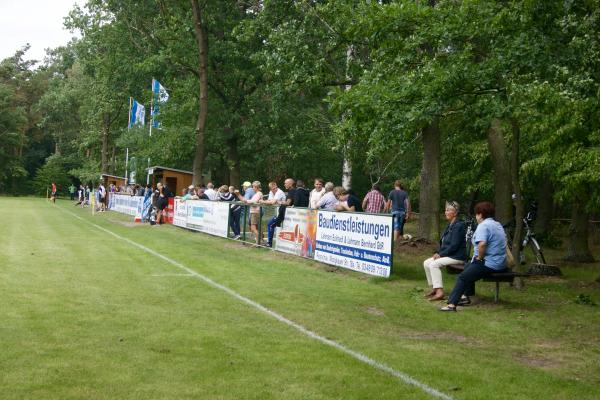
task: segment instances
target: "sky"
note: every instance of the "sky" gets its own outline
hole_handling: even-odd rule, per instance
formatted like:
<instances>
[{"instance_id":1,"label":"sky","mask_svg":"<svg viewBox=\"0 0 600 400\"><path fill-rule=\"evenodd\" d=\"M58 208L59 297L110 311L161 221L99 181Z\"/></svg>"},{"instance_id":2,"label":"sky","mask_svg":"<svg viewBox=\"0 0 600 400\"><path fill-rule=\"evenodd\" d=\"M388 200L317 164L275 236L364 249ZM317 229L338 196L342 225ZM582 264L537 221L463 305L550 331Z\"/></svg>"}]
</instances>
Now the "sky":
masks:
<instances>
[{"instance_id":1,"label":"sky","mask_svg":"<svg viewBox=\"0 0 600 400\"><path fill-rule=\"evenodd\" d=\"M73 36L80 36L75 33L71 33L63 27L63 20L76 3L82 6L86 0L0 0L0 60L10 57L27 43L32 46L24 57L29 60L34 59L42 61L44 57L46 48L54 48L62 45L66 45Z\"/></svg>"}]
</instances>

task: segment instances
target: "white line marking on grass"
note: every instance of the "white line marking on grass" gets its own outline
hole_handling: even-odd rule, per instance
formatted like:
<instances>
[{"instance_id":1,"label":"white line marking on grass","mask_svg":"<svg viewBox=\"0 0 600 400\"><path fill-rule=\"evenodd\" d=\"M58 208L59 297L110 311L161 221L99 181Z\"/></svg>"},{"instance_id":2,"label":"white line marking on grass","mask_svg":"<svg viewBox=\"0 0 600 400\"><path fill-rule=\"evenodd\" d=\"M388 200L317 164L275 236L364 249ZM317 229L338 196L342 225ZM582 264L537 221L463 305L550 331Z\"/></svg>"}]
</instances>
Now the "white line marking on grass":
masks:
<instances>
[{"instance_id":1,"label":"white line marking on grass","mask_svg":"<svg viewBox=\"0 0 600 400\"><path fill-rule=\"evenodd\" d=\"M78 219L83 221L112 236L165 261L186 272L191 276L203 281L213 287L221 290L233 297L264 313L289 326L294 328L305 335L322 343L338 350L358 360L399 379L405 383L417 387L433 397L446 400L454 400L452 397L413 378L407 374L394 369L367 356L357 351L351 349L339 343L324 337L290 320L270 309L199 273L174 260L167 257L145 246L113 232L73 213L61 208L62 211L71 215Z\"/></svg>"}]
</instances>

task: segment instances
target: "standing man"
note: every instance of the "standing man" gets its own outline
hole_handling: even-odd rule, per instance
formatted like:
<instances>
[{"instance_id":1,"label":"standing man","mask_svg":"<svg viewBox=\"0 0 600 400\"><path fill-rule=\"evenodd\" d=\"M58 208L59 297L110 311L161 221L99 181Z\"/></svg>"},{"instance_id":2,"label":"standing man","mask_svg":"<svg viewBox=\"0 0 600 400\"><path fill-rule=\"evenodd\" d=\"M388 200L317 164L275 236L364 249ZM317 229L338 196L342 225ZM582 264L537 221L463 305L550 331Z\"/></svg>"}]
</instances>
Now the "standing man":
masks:
<instances>
[{"instance_id":1,"label":"standing man","mask_svg":"<svg viewBox=\"0 0 600 400\"><path fill-rule=\"evenodd\" d=\"M214 190L214 185L211 181L207 184L207 188L204 193L208 198L209 200L214 201L218 200L219 195L217 191Z\"/></svg>"},{"instance_id":2,"label":"standing man","mask_svg":"<svg viewBox=\"0 0 600 400\"><path fill-rule=\"evenodd\" d=\"M75 187L72 182L68 189L69 191L70 196L70 200L73 201L75 196L76 187Z\"/></svg>"},{"instance_id":3,"label":"standing man","mask_svg":"<svg viewBox=\"0 0 600 400\"><path fill-rule=\"evenodd\" d=\"M53 182L52 181L51 188L51 200L54 204L55 203L57 191L57 187L55 183Z\"/></svg>"},{"instance_id":4,"label":"standing man","mask_svg":"<svg viewBox=\"0 0 600 400\"><path fill-rule=\"evenodd\" d=\"M287 178L284 182L284 186L287 192L283 200L279 200L275 199L280 196L279 192L283 193L277 186L275 182L273 182L269 185L271 189L269 196L269 200L262 202L266 204L280 204L276 216L271 219L268 223L267 230L267 246L272 247L275 228L281 225L285 217L286 206L294 206L294 199L296 195L295 181L291 178ZM271 184L274 184L278 191L272 196L273 191Z\"/></svg>"},{"instance_id":5,"label":"standing man","mask_svg":"<svg viewBox=\"0 0 600 400\"><path fill-rule=\"evenodd\" d=\"M400 180L395 180L395 189L390 192L384 212L391 211L394 222L394 241L398 240L401 235L403 235L403 229L405 221L409 219L411 211L411 208L408 193L403 188Z\"/></svg>"},{"instance_id":6,"label":"standing man","mask_svg":"<svg viewBox=\"0 0 600 400\"><path fill-rule=\"evenodd\" d=\"M308 207L309 205L310 192L305 186L303 180L297 180L296 187L295 196L293 200L293 207Z\"/></svg>"},{"instance_id":7,"label":"standing man","mask_svg":"<svg viewBox=\"0 0 600 400\"><path fill-rule=\"evenodd\" d=\"M269 205L284 204L286 200L285 194L278 186L276 182L273 181L269 183L269 192L267 200L261 200L260 203ZM276 215L268 222L267 229L267 246L272 248L272 239L274 230L278 219L279 208L276 209Z\"/></svg>"}]
</instances>

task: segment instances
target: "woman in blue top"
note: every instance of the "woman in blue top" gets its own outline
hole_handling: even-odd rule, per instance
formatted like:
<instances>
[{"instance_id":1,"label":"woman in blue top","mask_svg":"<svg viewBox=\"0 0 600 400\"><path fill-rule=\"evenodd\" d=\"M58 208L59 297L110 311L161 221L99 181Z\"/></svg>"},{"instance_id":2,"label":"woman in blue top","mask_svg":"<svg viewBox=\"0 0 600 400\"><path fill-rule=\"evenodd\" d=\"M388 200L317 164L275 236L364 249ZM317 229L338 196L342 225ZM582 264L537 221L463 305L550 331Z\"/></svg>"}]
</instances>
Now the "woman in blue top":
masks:
<instances>
[{"instance_id":1,"label":"woman in blue top","mask_svg":"<svg viewBox=\"0 0 600 400\"><path fill-rule=\"evenodd\" d=\"M474 254L472 260L458 277L456 284L448 299L448 305L439 309L442 311L455 311L463 294L470 295L474 294L475 282L497 272L505 272L507 267L506 252L506 238L505 233L501 224L493 219L496 210L491 202L480 202L475 207L475 213L478 225L473 237Z\"/></svg>"}]
</instances>

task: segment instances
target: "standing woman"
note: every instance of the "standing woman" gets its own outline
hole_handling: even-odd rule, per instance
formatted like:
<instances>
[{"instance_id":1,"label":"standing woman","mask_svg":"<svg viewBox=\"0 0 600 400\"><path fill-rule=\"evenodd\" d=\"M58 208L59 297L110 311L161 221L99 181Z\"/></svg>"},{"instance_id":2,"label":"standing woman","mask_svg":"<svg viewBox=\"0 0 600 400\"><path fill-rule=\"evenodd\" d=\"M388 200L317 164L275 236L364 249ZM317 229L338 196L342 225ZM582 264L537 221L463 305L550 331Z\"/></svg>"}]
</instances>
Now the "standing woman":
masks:
<instances>
[{"instance_id":1,"label":"standing woman","mask_svg":"<svg viewBox=\"0 0 600 400\"><path fill-rule=\"evenodd\" d=\"M495 213L495 209L492 203L488 202L481 202L476 205L474 210L478 225L473 237L474 255L470 263L466 265L464 271L459 275L455 286L448 299L448 305L440 309L440 311L456 311L456 307L459 303L463 294L467 296L466 300L470 302L468 296L474 295L475 287L475 282L489 276L494 273L502 272L506 272L507 268L506 247L506 237L502 225L498 222L494 220Z\"/></svg>"},{"instance_id":2,"label":"standing woman","mask_svg":"<svg viewBox=\"0 0 600 400\"><path fill-rule=\"evenodd\" d=\"M156 220L157 225L164 223L164 211L168 204L168 194L163 184L159 182L156 187L157 188L155 192L156 200L157 213Z\"/></svg>"},{"instance_id":3,"label":"standing woman","mask_svg":"<svg viewBox=\"0 0 600 400\"><path fill-rule=\"evenodd\" d=\"M257 246L260 242L260 237L258 229L260 218L260 206L252 206L249 213L250 219L250 229L255 236ZM242 202L249 204L257 204L262 199L263 195L261 191L261 183L258 181L254 181L252 184L252 188L254 193L250 199L245 199L237 190L236 192L238 199Z\"/></svg>"},{"instance_id":4,"label":"standing woman","mask_svg":"<svg viewBox=\"0 0 600 400\"><path fill-rule=\"evenodd\" d=\"M426 296L432 301L444 299L444 294L443 283L441 270L444 266L456 264L463 264L467 257L465 237L466 237L466 227L464 223L457 219L459 208L459 204L454 201L446 202L445 209L445 217L448 223L441 236L439 248L433 256L425 260L423 264L428 284L432 290Z\"/></svg>"}]
</instances>

